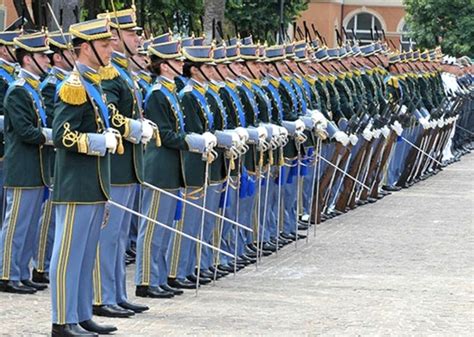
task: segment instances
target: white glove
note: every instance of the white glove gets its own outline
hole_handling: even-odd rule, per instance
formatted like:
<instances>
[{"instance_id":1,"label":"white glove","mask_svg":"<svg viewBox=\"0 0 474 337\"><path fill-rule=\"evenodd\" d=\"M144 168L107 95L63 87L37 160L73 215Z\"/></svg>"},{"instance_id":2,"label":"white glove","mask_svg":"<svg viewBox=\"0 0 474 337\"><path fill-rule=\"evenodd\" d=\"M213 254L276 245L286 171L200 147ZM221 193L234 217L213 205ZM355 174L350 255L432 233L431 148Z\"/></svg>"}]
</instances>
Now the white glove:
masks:
<instances>
[{"instance_id":1,"label":"white glove","mask_svg":"<svg viewBox=\"0 0 474 337\"><path fill-rule=\"evenodd\" d=\"M350 143L354 146L356 145L358 141L358 137L354 134L351 134L349 137L349 139Z\"/></svg>"},{"instance_id":2,"label":"white glove","mask_svg":"<svg viewBox=\"0 0 474 337\"><path fill-rule=\"evenodd\" d=\"M397 121L395 121L391 126L392 130L394 130L396 132L397 136L401 136L401 135L403 131L402 125Z\"/></svg>"},{"instance_id":3,"label":"white glove","mask_svg":"<svg viewBox=\"0 0 474 337\"><path fill-rule=\"evenodd\" d=\"M280 134L280 145L283 146L287 144L288 140L288 135L289 137L288 131L287 129L281 126L276 126L279 128Z\"/></svg>"},{"instance_id":4,"label":"white glove","mask_svg":"<svg viewBox=\"0 0 474 337\"><path fill-rule=\"evenodd\" d=\"M105 144L110 153L114 154L116 150L118 144L116 134L110 131L106 131L104 135L105 137Z\"/></svg>"},{"instance_id":5,"label":"white glove","mask_svg":"<svg viewBox=\"0 0 474 337\"><path fill-rule=\"evenodd\" d=\"M432 120L429 122L432 129L436 128L437 124L438 124L436 120Z\"/></svg>"},{"instance_id":6,"label":"white glove","mask_svg":"<svg viewBox=\"0 0 474 337\"><path fill-rule=\"evenodd\" d=\"M381 130L381 132L383 136L383 137L387 139L390 133L390 130L386 124Z\"/></svg>"},{"instance_id":7,"label":"white glove","mask_svg":"<svg viewBox=\"0 0 474 337\"><path fill-rule=\"evenodd\" d=\"M316 110L310 110L311 117L312 117L316 124L317 123L326 122L327 125L327 120L323 114L320 111Z\"/></svg>"},{"instance_id":8,"label":"white glove","mask_svg":"<svg viewBox=\"0 0 474 337\"><path fill-rule=\"evenodd\" d=\"M406 105L403 105L400 110L400 114L405 114L407 112L408 108Z\"/></svg>"},{"instance_id":9,"label":"white glove","mask_svg":"<svg viewBox=\"0 0 474 337\"><path fill-rule=\"evenodd\" d=\"M295 121L296 131L302 132L304 131L306 127L303 121L299 119L298 119Z\"/></svg>"},{"instance_id":10,"label":"white glove","mask_svg":"<svg viewBox=\"0 0 474 337\"><path fill-rule=\"evenodd\" d=\"M419 119L419 122L422 126L424 130L429 129L430 125L429 121L425 118L423 117Z\"/></svg>"},{"instance_id":11,"label":"white glove","mask_svg":"<svg viewBox=\"0 0 474 337\"><path fill-rule=\"evenodd\" d=\"M437 124L439 128L440 128L444 127L445 123L444 118L442 117L438 119Z\"/></svg>"},{"instance_id":12,"label":"white glove","mask_svg":"<svg viewBox=\"0 0 474 337\"><path fill-rule=\"evenodd\" d=\"M371 141L373 137L373 134L367 126L363 131L363 138L368 141Z\"/></svg>"},{"instance_id":13,"label":"white glove","mask_svg":"<svg viewBox=\"0 0 474 337\"><path fill-rule=\"evenodd\" d=\"M375 129L373 132L373 134L374 138L378 139L380 137L381 133L381 129Z\"/></svg>"},{"instance_id":14,"label":"white glove","mask_svg":"<svg viewBox=\"0 0 474 337\"><path fill-rule=\"evenodd\" d=\"M245 143L248 141L249 137L248 131L244 128L242 127L239 127L235 128L235 133L236 131L242 141Z\"/></svg>"},{"instance_id":15,"label":"white glove","mask_svg":"<svg viewBox=\"0 0 474 337\"><path fill-rule=\"evenodd\" d=\"M209 150L213 148L217 145L217 139L212 133L208 132L205 132L201 135L204 137L205 143L205 148Z\"/></svg>"},{"instance_id":16,"label":"white glove","mask_svg":"<svg viewBox=\"0 0 474 337\"><path fill-rule=\"evenodd\" d=\"M142 120L142 137L141 141L143 144L147 144L151 139L154 131L151 123L147 119L143 119L145 120Z\"/></svg>"},{"instance_id":17,"label":"white glove","mask_svg":"<svg viewBox=\"0 0 474 337\"><path fill-rule=\"evenodd\" d=\"M259 136L260 141L261 140L266 140L268 136L268 133L266 128L262 126L259 126L256 128Z\"/></svg>"},{"instance_id":18,"label":"white glove","mask_svg":"<svg viewBox=\"0 0 474 337\"><path fill-rule=\"evenodd\" d=\"M349 141L349 136L345 133L342 131L338 131L334 134L334 138L335 138L337 142L341 143L344 147L348 145Z\"/></svg>"}]
</instances>

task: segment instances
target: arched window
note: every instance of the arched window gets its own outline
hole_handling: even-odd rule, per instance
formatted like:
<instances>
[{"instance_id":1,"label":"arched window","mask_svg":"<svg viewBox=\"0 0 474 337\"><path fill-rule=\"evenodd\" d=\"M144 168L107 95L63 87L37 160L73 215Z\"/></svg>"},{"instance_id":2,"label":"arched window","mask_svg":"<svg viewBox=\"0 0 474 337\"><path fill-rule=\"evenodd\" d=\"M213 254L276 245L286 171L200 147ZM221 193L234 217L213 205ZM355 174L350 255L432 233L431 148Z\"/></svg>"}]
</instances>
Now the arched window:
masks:
<instances>
[{"instance_id":1,"label":"arched window","mask_svg":"<svg viewBox=\"0 0 474 337\"><path fill-rule=\"evenodd\" d=\"M379 32L379 37L382 33L381 30L383 26L380 20L374 15L370 13L366 12L361 12L356 14L349 20L345 26L347 33L349 38L353 39L353 33L354 31L356 40L359 40L361 45L372 43L371 28L374 35L374 39L378 39L377 38L376 28Z\"/></svg>"},{"instance_id":2,"label":"arched window","mask_svg":"<svg viewBox=\"0 0 474 337\"><path fill-rule=\"evenodd\" d=\"M406 51L410 49L410 47L415 48L416 44L412 39L409 34L410 30L409 25L406 23L404 23L400 32L400 36L401 48L403 51Z\"/></svg>"}]
</instances>

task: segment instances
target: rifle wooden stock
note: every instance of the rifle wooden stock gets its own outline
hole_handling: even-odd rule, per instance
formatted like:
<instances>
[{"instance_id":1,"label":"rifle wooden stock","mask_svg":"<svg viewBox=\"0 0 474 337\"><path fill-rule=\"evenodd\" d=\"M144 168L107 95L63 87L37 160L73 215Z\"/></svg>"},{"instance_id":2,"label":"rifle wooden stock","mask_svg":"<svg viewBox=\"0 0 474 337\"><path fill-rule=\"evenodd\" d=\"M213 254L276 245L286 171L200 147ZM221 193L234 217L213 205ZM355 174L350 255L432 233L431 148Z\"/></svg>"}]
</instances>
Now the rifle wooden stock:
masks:
<instances>
[{"instance_id":1,"label":"rifle wooden stock","mask_svg":"<svg viewBox=\"0 0 474 337\"><path fill-rule=\"evenodd\" d=\"M349 203L350 199L355 183L355 181L351 178L345 175L343 182L343 189L338 198L336 204L335 208L339 211L344 212ZM369 142L364 139L362 141L364 142L359 149L353 161L349 171L350 175L357 178L360 166L365 156L365 153L368 147Z\"/></svg>"},{"instance_id":2,"label":"rifle wooden stock","mask_svg":"<svg viewBox=\"0 0 474 337\"><path fill-rule=\"evenodd\" d=\"M401 175L397 183L397 186L401 187L405 186L415 165L415 162L418 156L417 156L419 152L420 151L413 147L411 147L411 148L405 162L405 166ZM423 138L427 135L429 130L424 130L422 134L418 137L415 144L419 147L421 145Z\"/></svg>"},{"instance_id":3,"label":"rifle wooden stock","mask_svg":"<svg viewBox=\"0 0 474 337\"><path fill-rule=\"evenodd\" d=\"M340 177L342 175L343 175L343 179L348 177L341 172L345 171L344 168L351 153L353 145L350 142L349 145L342 149L345 151L339 162L338 167L341 171L335 169L333 181L333 183L337 181ZM326 196L326 199L324 204L323 211L327 208L329 202L330 202L332 194L332 189L334 185L330 186L328 186L329 190Z\"/></svg>"},{"instance_id":4,"label":"rifle wooden stock","mask_svg":"<svg viewBox=\"0 0 474 337\"><path fill-rule=\"evenodd\" d=\"M380 158L383 151L385 142L383 138L378 140L379 141L374 152L374 154L371 161L368 169L368 173L366 179L367 180L363 183L370 187L372 186L373 182L375 179L375 172L378 171L379 167L377 167L379 164L379 158ZM370 191L364 189L361 194L360 199L363 200L367 200ZM384 136L379 136L382 137Z\"/></svg>"},{"instance_id":5,"label":"rifle wooden stock","mask_svg":"<svg viewBox=\"0 0 474 337\"><path fill-rule=\"evenodd\" d=\"M363 172L364 168L368 166L372 156L371 153L371 146L373 142L373 140L369 141L368 140L365 150L364 157L363 155L361 170L356 178L363 180L363 175L360 174ZM349 199L348 206L350 209L354 209L356 207L357 195L358 190L359 192L359 187L356 185L354 185Z\"/></svg>"},{"instance_id":6,"label":"rifle wooden stock","mask_svg":"<svg viewBox=\"0 0 474 337\"><path fill-rule=\"evenodd\" d=\"M393 130L386 142L386 145L383 152L380 164L380 168L376 176L374 185L371 192L370 197L374 198L378 197L378 193L379 187L383 177L382 173L387 164L397 138L397 135Z\"/></svg>"},{"instance_id":7,"label":"rifle wooden stock","mask_svg":"<svg viewBox=\"0 0 474 337\"><path fill-rule=\"evenodd\" d=\"M328 186L329 185L335 169L334 167L328 164L322 177L319 184L319 194L318 198L312 198L314 199L312 207L312 217L311 222L318 224L321 222L321 215L322 207L324 204L324 196ZM337 161L344 148L344 147L341 143L337 142L336 145L335 150L330 160L333 165L337 165ZM313 193L317 193L314 190Z\"/></svg>"}]
</instances>

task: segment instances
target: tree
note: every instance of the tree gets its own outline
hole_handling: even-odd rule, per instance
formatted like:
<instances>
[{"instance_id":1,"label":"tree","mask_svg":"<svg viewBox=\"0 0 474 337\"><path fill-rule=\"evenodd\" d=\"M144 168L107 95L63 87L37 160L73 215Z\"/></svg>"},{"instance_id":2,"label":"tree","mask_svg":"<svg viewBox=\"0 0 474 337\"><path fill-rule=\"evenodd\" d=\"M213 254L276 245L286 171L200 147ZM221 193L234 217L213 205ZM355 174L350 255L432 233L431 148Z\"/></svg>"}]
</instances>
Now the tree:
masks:
<instances>
[{"instance_id":1,"label":"tree","mask_svg":"<svg viewBox=\"0 0 474 337\"><path fill-rule=\"evenodd\" d=\"M298 18L301 12L307 9L308 5L308 0L229 0L227 4L226 13L226 18L231 21L234 26L234 30L244 36L252 34L255 40L268 41L270 44L276 42L276 35L283 30L286 32L287 27ZM283 3L283 12L280 8ZM283 14L281 18L279 14Z\"/></svg>"},{"instance_id":2,"label":"tree","mask_svg":"<svg viewBox=\"0 0 474 337\"><path fill-rule=\"evenodd\" d=\"M206 40L209 42L212 38L213 33L215 33L216 40L219 36L217 32L213 32L213 21L216 26L219 22L223 23L224 21L225 8L226 0L204 0L204 16L203 20L204 32L206 35Z\"/></svg>"},{"instance_id":3,"label":"tree","mask_svg":"<svg viewBox=\"0 0 474 337\"><path fill-rule=\"evenodd\" d=\"M407 22L411 31L411 36L420 48L431 48L441 45L444 53L458 56L465 55L474 56L474 0L404 0L406 6L407 16Z\"/></svg>"}]
</instances>

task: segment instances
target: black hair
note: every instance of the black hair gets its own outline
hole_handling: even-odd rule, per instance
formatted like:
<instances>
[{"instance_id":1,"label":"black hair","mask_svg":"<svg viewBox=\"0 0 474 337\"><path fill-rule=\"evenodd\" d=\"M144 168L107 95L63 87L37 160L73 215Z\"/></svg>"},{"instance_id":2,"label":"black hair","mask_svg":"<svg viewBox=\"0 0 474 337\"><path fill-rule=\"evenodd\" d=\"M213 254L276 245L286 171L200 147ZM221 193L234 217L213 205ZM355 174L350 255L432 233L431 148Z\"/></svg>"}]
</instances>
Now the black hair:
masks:
<instances>
[{"instance_id":1,"label":"black hair","mask_svg":"<svg viewBox=\"0 0 474 337\"><path fill-rule=\"evenodd\" d=\"M59 55L63 56L60 48L56 46L50 44L50 48L53 53L47 54L48 57L50 61L51 65L51 66L55 66L54 60L54 56L55 54L59 54Z\"/></svg>"},{"instance_id":2,"label":"black hair","mask_svg":"<svg viewBox=\"0 0 474 337\"><path fill-rule=\"evenodd\" d=\"M22 48L17 48L15 51L17 61L23 68L24 64L24 60L25 56L32 56L32 53Z\"/></svg>"},{"instance_id":3,"label":"black hair","mask_svg":"<svg viewBox=\"0 0 474 337\"><path fill-rule=\"evenodd\" d=\"M148 69L149 71L157 76L160 76L161 74L161 65L167 63L167 59L163 59L155 55L151 55L150 60L151 61L149 67L148 65Z\"/></svg>"},{"instance_id":4,"label":"black hair","mask_svg":"<svg viewBox=\"0 0 474 337\"><path fill-rule=\"evenodd\" d=\"M191 78L191 71L192 67L197 67L195 68L200 69L202 65L202 63L200 63L189 61L185 61L185 62L183 66L183 76L189 78Z\"/></svg>"},{"instance_id":5,"label":"black hair","mask_svg":"<svg viewBox=\"0 0 474 337\"><path fill-rule=\"evenodd\" d=\"M83 43L87 43L88 41L85 40L80 38L74 37L72 40L72 42L76 56L79 56L80 54L80 47Z\"/></svg>"}]
</instances>

